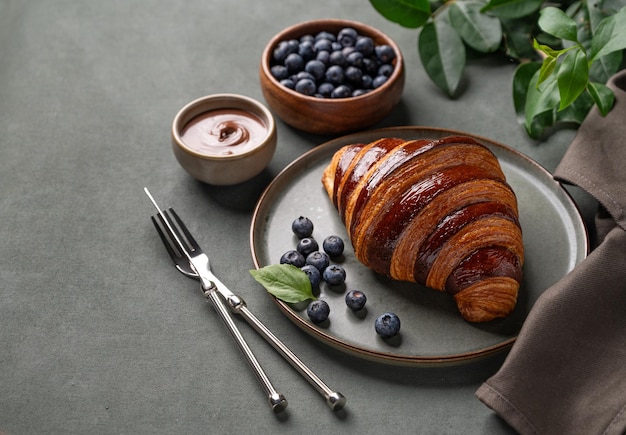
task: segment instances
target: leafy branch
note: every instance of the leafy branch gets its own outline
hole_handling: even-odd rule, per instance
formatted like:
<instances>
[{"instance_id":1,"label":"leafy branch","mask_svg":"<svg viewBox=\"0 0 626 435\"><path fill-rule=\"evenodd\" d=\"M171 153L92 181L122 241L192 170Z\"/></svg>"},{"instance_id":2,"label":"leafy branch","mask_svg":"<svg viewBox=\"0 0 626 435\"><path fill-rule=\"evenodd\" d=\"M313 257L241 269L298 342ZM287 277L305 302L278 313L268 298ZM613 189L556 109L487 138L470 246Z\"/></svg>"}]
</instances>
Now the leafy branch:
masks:
<instances>
[{"instance_id":1,"label":"leafy branch","mask_svg":"<svg viewBox=\"0 0 626 435\"><path fill-rule=\"evenodd\" d=\"M614 102L614 94L605 84L623 65L626 46L626 0L571 1L551 2L540 0L369 0L373 7L385 18L407 28L420 28L417 44L418 52L424 68L431 80L450 97L457 95L466 64L468 50L484 54L505 55L519 63L513 78L513 102L520 121L531 138L539 138L551 127L559 123L581 123L594 104L604 116L610 111Z\"/></svg>"}]
</instances>

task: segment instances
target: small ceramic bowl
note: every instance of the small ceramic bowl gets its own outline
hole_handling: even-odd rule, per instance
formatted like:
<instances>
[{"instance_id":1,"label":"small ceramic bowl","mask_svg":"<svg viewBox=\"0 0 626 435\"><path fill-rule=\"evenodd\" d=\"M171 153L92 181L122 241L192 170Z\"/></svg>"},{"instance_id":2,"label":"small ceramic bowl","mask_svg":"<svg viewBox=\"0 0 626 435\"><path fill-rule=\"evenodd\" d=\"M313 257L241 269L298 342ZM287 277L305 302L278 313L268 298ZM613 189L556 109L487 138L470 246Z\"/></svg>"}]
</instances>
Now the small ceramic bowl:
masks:
<instances>
[{"instance_id":1,"label":"small ceramic bowl","mask_svg":"<svg viewBox=\"0 0 626 435\"><path fill-rule=\"evenodd\" d=\"M277 138L274 117L264 105L249 97L233 94L214 94L197 99L184 106L174 118L171 131L173 152L180 165L193 177L208 184L217 185L231 185L243 182L259 174L270 163L276 148Z\"/></svg>"},{"instance_id":2,"label":"small ceramic bowl","mask_svg":"<svg viewBox=\"0 0 626 435\"><path fill-rule=\"evenodd\" d=\"M263 52L260 64L260 83L265 100L272 111L286 123L298 129L315 134L332 135L362 130L377 123L387 116L400 100L404 88L405 71L402 53L396 43L382 32L370 26L354 21L335 19L325 19L304 22L290 27L275 35L266 46ZM345 98L322 98L304 95L282 85L271 73L270 69L273 64L273 50L282 41L299 38L309 34L314 36L322 30L337 34L342 28L352 27L361 35L372 37L376 45L388 44L395 51L394 70L388 80L381 86L363 95Z\"/></svg>"}]
</instances>

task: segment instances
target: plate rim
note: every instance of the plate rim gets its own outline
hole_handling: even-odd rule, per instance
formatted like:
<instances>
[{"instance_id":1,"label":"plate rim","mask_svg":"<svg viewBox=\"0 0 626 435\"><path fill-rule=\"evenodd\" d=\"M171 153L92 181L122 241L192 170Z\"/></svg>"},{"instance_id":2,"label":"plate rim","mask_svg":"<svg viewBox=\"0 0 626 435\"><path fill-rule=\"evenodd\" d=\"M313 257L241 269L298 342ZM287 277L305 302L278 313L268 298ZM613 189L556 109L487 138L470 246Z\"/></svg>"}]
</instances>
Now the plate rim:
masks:
<instances>
[{"instance_id":1,"label":"plate rim","mask_svg":"<svg viewBox=\"0 0 626 435\"><path fill-rule=\"evenodd\" d=\"M418 132L422 134L430 132L437 135L455 135L471 137L487 145L494 145L531 165L544 176L554 181L556 189L561 191L571 207L583 231L582 240L576 240L583 245L580 249L584 251L581 261L589 254L589 232L580 210L570 193L563 186L544 166L515 148L480 135L447 128L416 126L400 126L368 130L349 134L328 140L307 151L292 161L277 174L263 191L255 206L252 217L249 235L250 246L253 263L256 269L262 267L255 249L259 216L265 207L272 207L268 204L268 199L280 185L281 181L292 172L297 170L315 155L324 154L330 150L354 142L349 139L369 135L384 137L391 136L395 132ZM340 351L363 358L370 361L401 366L440 366L461 364L485 358L509 350L518 338L519 333L496 344L475 350L447 355L433 356L424 355L412 356L371 350L356 346L340 339L311 324L301 317L294 314L290 306L267 292L268 295L289 320L301 329L318 340Z\"/></svg>"}]
</instances>

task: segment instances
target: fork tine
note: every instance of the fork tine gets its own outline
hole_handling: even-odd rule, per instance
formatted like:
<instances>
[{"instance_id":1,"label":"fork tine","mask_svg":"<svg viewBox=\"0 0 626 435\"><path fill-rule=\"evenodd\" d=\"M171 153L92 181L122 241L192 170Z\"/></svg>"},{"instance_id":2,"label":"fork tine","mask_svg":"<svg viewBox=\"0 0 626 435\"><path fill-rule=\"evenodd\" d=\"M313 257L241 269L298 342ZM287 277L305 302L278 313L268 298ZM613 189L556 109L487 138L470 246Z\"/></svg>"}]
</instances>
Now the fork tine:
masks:
<instances>
[{"instance_id":1,"label":"fork tine","mask_svg":"<svg viewBox=\"0 0 626 435\"><path fill-rule=\"evenodd\" d=\"M177 250L175 250L170 239L166 236L161 227L153 215L151 219L165 247L168 253L176 265L179 261L176 261L182 257L181 253ZM159 218L162 222L164 220L159 214Z\"/></svg>"},{"instance_id":2,"label":"fork tine","mask_svg":"<svg viewBox=\"0 0 626 435\"><path fill-rule=\"evenodd\" d=\"M160 226L154 216L151 216L152 221L169 255L175 265L176 269L184 275L197 280L198 275L192 267L190 262L178 246L165 223L164 219L159 213L158 217L161 222Z\"/></svg>"},{"instance_id":3,"label":"fork tine","mask_svg":"<svg viewBox=\"0 0 626 435\"><path fill-rule=\"evenodd\" d=\"M177 214L173 208L169 208L168 211L174 218L176 222L176 224L183 233L186 239L189 244L190 251L195 251L200 249L199 245L191 234L182 220Z\"/></svg>"}]
</instances>

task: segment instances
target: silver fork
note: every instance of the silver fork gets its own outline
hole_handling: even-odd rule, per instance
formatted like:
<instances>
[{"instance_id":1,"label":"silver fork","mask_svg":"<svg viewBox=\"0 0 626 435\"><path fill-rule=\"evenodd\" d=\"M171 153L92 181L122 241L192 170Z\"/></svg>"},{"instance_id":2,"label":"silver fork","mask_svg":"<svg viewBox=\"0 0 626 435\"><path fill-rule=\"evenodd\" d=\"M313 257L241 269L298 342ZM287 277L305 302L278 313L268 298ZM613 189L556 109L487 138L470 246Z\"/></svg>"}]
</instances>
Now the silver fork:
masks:
<instances>
[{"instance_id":1,"label":"silver fork","mask_svg":"<svg viewBox=\"0 0 626 435\"><path fill-rule=\"evenodd\" d=\"M152 216L152 221L177 269L185 276L199 280L206 295L205 287L212 287L222 296L233 313L240 315L294 367L325 399L328 406L333 410L339 410L345 406L346 398L342 394L331 389L311 370L249 310L243 299L233 293L212 273L208 256L201 249L183 222L171 207L168 211L162 211L158 206L147 189L144 189L159 212L158 216L160 223ZM257 375L268 392L269 381L263 381L257 370ZM242 337L241 338L251 357L256 361ZM177 229L170 221L169 215L175 220ZM181 231L184 238L178 233L177 228Z\"/></svg>"}]
</instances>

